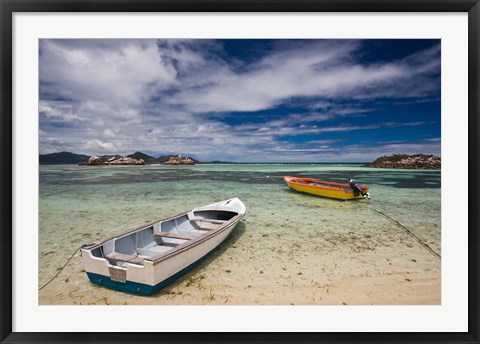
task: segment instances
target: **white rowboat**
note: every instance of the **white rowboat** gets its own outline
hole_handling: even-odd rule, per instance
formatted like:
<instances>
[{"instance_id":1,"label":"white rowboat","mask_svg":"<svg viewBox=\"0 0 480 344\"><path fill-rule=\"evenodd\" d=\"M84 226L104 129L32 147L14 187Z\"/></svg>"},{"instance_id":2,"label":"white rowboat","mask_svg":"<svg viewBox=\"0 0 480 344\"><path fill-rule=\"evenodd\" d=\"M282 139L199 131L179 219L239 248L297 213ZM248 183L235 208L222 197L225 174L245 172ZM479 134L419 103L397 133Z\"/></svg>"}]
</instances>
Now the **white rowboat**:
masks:
<instances>
[{"instance_id":1,"label":"white rowboat","mask_svg":"<svg viewBox=\"0 0 480 344\"><path fill-rule=\"evenodd\" d=\"M197 264L221 243L222 243L245 214L247 208L237 197L227 200L196 208L190 211L168 218L157 221L104 240L99 243L82 247L81 252L86 272L91 282L116 290L135 294L150 295L164 287L185 273Z\"/></svg>"}]
</instances>

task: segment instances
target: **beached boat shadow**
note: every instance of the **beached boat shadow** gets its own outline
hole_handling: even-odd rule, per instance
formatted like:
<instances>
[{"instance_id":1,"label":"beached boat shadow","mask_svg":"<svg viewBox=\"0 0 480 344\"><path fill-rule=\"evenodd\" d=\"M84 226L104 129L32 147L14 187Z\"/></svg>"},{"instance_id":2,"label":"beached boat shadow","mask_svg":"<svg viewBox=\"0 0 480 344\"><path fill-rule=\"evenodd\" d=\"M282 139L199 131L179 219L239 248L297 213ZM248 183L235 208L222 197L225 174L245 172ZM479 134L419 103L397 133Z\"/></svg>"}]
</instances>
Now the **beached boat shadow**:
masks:
<instances>
[{"instance_id":1,"label":"beached boat shadow","mask_svg":"<svg viewBox=\"0 0 480 344\"><path fill-rule=\"evenodd\" d=\"M197 274L200 272L210 264L214 262L217 258L221 256L235 244L246 231L246 225L244 221L240 221L235 228L225 240L212 251L198 261L184 273L184 275L180 277L154 294L149 296L138 295L141 297L150 298L159 298L172 293L172 289L179 287L183 283L189 280L198 278Z\"/></svg>"}]
</instances>

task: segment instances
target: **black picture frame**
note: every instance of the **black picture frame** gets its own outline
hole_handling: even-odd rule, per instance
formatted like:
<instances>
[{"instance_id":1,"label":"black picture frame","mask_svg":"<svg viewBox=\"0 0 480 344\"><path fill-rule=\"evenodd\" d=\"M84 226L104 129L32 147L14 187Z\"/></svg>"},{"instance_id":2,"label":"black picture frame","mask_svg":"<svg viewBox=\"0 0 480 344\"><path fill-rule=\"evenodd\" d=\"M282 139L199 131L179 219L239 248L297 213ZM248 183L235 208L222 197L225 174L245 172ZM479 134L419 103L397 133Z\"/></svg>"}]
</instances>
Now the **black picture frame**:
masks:
<instances>
[{"instance_id":1,"label":"black picture frame","mask_svg":"<svg viewBox=\"0 0 480 344\"><path fill-rule=\"evenodd\" d=\"M352 343L360 342L451 343L479 343L479 252L480 244L478 232L479 228L479 140L480 130L478 118L480 113L479 102L479 37L480 27L479 23L480 7L478 0L424 0L420 1L408 0L393 1L379 0L356 1L352 0L230 0L200 0L196 1L168 0L106 0L100 1L34 0L28 1L0 0L1 36L0 43L1 75L0 96L1 110L1 180L0 189L2 226L0 232L1 275L0 286L0 340L4 343L72 342L114 343L227 342L319 342ZM383 332L367 333L204 333L157 333L21 333L12 331L12 240L13 236L12 209L13 144L12 139L12 19L14 12L188 12L194 12L463 12L468 13L468 133L469 156L468 229L468 291L468 331L459 333L387 333Z\"/></svg>"}]
</instances>

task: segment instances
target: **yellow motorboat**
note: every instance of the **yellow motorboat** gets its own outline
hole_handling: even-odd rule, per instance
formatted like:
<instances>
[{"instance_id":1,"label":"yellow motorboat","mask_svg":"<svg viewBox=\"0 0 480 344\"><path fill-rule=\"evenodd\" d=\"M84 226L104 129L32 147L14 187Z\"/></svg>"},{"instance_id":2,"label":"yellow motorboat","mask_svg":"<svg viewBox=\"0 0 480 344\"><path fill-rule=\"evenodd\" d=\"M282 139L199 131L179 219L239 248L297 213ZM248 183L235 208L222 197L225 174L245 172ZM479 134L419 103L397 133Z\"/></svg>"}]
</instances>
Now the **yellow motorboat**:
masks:
<instances>
[{"instance_id":1,"label":"yellow motorboat","mask_svg":"<svg viewBox=\"0 0 480 344\"><path fill-rule=\"evenodd\" d=\"M288 186L294 190L319 196L343 200L370 198L369 192L369 188L365 186L359 186L357 182L353 179L350 179L348 183L345 184L312 179L313 178L305 178L288 176L284 176L284 179Z\"/></svg>"}]
</instances>

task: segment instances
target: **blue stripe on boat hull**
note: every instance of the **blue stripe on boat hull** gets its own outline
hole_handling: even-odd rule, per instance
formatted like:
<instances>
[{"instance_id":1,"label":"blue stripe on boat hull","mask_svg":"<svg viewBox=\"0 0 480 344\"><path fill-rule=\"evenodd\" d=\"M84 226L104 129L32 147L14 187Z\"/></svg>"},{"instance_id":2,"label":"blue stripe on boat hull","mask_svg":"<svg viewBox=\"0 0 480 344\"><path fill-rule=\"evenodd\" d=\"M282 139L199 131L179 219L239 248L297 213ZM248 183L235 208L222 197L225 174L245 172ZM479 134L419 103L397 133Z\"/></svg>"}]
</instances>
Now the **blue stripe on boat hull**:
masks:
<instances>
[{"instance_id":1,"label":"blue stripe on boat hull","mask_svg":"<svg viewBox=\"0 0 480 344\"><path fill-rule=\"evenodd\" d=\"M114 281L112 281L110 277L98 274L87 272L88 277L90 282L118 291L139 295L151 295L170 284L203 262L221 243L209 252L201 258L180 271L178 272L154 286L146 284L129 281L126 281L125 283Z\"/></svg>"}]
</instances>

